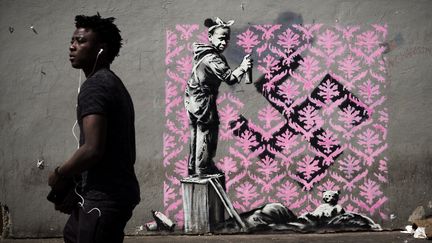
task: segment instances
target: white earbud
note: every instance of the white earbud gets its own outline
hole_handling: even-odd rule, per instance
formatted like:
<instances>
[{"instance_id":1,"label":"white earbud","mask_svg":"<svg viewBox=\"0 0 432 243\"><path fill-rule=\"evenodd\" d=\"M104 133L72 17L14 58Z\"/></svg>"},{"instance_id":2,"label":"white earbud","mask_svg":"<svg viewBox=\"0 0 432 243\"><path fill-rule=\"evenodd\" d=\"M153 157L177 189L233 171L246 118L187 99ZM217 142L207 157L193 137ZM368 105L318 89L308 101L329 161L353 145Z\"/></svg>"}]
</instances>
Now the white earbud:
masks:
<instances>
[{"instance_id":1,"label":"white earbud","mask_svg":"<svg viewBox=\"0 0 432 243\"><path fill-rule=\"evenodd\" d=\"M102 53L103 51L102 47L98 53L98 55Z\"/></svg>"}]
</instances>

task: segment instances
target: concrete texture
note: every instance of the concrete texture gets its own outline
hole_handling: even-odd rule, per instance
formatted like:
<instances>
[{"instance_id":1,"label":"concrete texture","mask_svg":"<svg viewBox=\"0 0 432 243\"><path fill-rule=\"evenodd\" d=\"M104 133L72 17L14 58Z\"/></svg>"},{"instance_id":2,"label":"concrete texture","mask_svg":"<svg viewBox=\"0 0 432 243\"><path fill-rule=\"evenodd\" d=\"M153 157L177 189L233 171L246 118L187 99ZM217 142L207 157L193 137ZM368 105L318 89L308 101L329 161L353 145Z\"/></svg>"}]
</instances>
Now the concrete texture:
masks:
<instances>
[{"instance_id":1,"label":"concrete texture","mask_svg":"<svg viewBox=\"0 0 432 243\"><path fill-rule=\"evenodd\" d=\"M163 243L167 242L172 243L178 242L199 243L225 242L230 243L246 243L255 242L260 243L273 242L296 243L310 242L319 243L323 242L328 243L348 243L352 242L361 243L404 243L425 242L424 239L415 239L410 235L397 232L365 233L344 233L320 234L277 234L255 235L228 235L194 236L172 236L168 235L156 236L126 237L124 241L126 243L137 243L142 242ZM4 243L59 243L63 242L62 239L11 239L0 241Z\"/></svg>"},{"instance_id":2,"label":"concrete texture","mask_svg":"<svg viewBox=\"0 0 432 243\"><path fill-rule=\"evenodd\" d=\"M3 45L0 54L0 204L9 206L10 237L44 237L60 235L66 217L54 211L53 206L44 199L49 190L46 182L49 171L68 158L76 146L71 130L75 117L75 104L79 73L71 68L67 58L67 50L70 37L74 29L73 20L76 14L92 15L99 11L102 16L115 16L125 43L112 68L125 82L135 103L136 115L137 155L136 169L141 187L142 199L126 229L128 233L135 233L138 227L151 220L150 209L163 210L163 188L164 168L162 164L162 134L164 130L165 30L173 27L177 23L200 23L208 16L220 16L225 19L235 18L239 25L250 23L283 23L291 21L277 18L282 13L288 11L299 14L305 23L387 23L389 27L388 39L394 41L394 47L386 56L389 62L388 110L390 119L388 135L388 167L389 182L384 190L389 199L388 205L392 218L381 223L386 228L402 228L413 210L421 205L427 206L432 199L432 112L431 83L432 31L432 2L427 0L406 1L402 0L362 1L333 0L324 2L319 0L271 1L250 0L242 1L131 1L102 1L68 1L52 0L36 1L24 0L20 1L2 0L0 4L0 41ZM248 235L244 236L202 237L185 237L192 242L197 239L207 242L223 239L227 242L262 238ZM322 235L277 235L275 239L307 238L316 241L332 236ZM384 242L379 240L367 241L365 234L349 234L350 242ZM381 233L390 238L391 242L401 242L407 238L391 233ZM153 237L151 242L168 242L169 236ZM37 160L44 160L45 169L41 170L36 167ZM145 237L129 239L125 242L136 242L149 240ZM333 235L333 242L346 238Z\"/></svg>"}]
</instances>

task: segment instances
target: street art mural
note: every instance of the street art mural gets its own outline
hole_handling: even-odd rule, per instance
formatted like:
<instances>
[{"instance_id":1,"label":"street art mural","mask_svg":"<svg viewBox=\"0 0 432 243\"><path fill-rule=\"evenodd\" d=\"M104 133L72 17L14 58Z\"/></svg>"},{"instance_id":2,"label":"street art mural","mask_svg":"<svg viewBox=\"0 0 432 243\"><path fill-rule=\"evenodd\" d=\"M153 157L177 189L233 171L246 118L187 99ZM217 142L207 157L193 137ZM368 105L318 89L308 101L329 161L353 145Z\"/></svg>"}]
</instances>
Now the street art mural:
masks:
<instances>
[{"instance_id":1,"label":"street art mural","mask_svg":"<svg viewBox=\"0 0 432 243\"><path fill-rule=\"evenodd\" d=\"M386 141L388 122L386 103L386 63L384 57L387 26L383 24L349 26L314 23L286 25L278 24L251 25L237 28L231 34L231 44L225 52L230 65L237 66L242 61L231 62L230 56L243 56L249 54L254 60L253 70L255 78L253 82L254 92L248 95L263 101L253 103L232 91L220 92L216 101L220 120L219 133L219 147L214 161L217 168L225 174L225 188L234 207L247 222L247 217L275 205L283 206L290 220L294 218L305 227L316 224L313 219L328 191L337 192L337 209L326 222L346 222L359 216L370 229L379 228L369 217L380 220L388 220L387 198L382 189L388 184L387 175ZM175 220L180 228L184 221L180 180L188 176L188 165L190 130L188 116L183 104L185 90L193 68L193 42L209 43L208 29L200 24L179 24L166 31L165 130L163 138L163 164L165 169L164 194L164 213ZM244 115L246 110L256 110L255 115Z\"/></svg>"}]
</instances>

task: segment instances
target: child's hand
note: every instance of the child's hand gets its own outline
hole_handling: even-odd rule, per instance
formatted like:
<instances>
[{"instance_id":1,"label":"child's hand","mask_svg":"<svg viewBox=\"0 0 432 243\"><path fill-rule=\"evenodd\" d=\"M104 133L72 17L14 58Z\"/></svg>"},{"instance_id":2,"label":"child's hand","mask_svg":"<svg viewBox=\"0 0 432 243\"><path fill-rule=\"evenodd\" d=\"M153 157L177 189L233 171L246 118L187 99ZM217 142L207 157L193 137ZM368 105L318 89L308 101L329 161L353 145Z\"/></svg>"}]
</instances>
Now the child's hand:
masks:
<instances>
[{"instance_id":1,"label":"child's hand","mask_svg":"<svg viewBox=\"0 0 432 243\"><path fill-rule=\"evenodd\" d=\"M252 68L253 64L253 60L250 58L250 54L246 54L248 55L245 55L241 64L240 65L241 68L245 71L246 71L251 68Z\"/></svg>"}]
</instances>

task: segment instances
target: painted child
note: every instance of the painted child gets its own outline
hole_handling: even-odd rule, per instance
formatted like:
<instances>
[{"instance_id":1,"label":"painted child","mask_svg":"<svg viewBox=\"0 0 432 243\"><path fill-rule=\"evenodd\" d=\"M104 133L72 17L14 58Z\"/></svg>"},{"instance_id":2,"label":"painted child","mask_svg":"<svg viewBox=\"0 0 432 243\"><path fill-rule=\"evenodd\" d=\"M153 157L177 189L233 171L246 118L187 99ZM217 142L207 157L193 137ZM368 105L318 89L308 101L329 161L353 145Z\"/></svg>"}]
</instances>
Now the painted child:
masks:
<instances>
[{"instance_id":1,"label":"painted child","mask_svg":"<svg viewBox=\"0 0 432 243\"><path fill-rule=\"evenodd\" d=\"M219 120L216 103L219 87L222 82L232 85L240 82L246 71L252 67L252 61L248 55L245 56L240 66L233 70L231 70L225 58L222 54L229 44L230 38L230 27L234 22L233 20L225 22L218 18L214 20L210 19L206 19L204 24L208 29L208 34L209 44L197 43L193 43L193 68L191 76L187 83L185 94L185 106L188 114L191 132L190 151L188 166L188 171L189 175L201 175L216 174L220 172L215 165L213 159L216 153L218 138Z\"/></svg>"}]
</instances>

